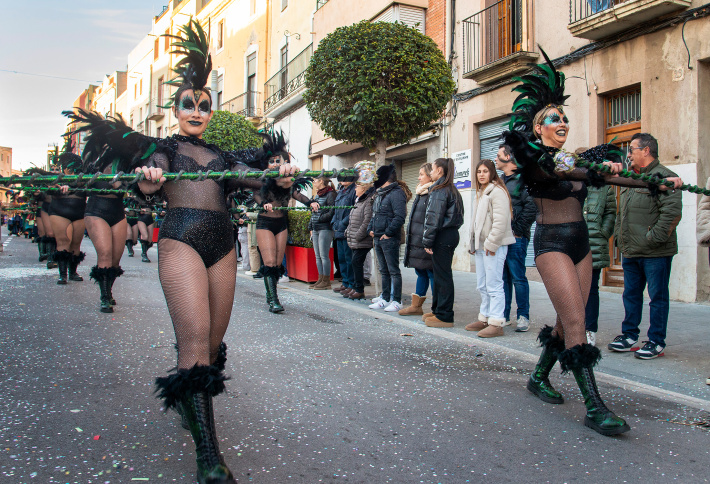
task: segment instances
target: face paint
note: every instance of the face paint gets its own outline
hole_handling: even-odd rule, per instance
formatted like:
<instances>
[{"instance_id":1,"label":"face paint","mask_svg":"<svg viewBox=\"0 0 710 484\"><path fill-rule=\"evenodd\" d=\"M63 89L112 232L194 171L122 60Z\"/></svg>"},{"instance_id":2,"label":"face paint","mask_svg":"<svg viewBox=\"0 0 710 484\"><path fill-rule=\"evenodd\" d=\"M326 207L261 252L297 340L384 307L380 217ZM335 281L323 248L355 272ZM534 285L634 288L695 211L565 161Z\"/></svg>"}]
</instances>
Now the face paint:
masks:
<instances>
[{"instance_id":1,"label":"face paint","mask_svg":"<svg viewBox=\"0 0 710 484\"><path fill-rule=\"evenodd\" d=\"M554 113L549 115L543 120L543 124L546 125L559 124L562 122L568 125L569 123L567 116L563 116L561 119L558 114Z\"/></svg>"},{"instance_id":2,"label":"face paint","mask_svg":"<svg viewBox=\"0 0 710 484\"><path fill-rule=\"evenodd\" d=\"M198 113L202 116L207 116L210 114L211 110L210 104L207 100L203 100L199 105L198 108Z\"/></svg>"},{"instance_id":3,"label":"face paint","mask_svg":"<svg viewBox=\"0 0 710 484\"><path fill-rule=\"evenodd\" d=\"M180 102L178 109L183 112L187 114L192 114L195 110L195 105L192 97L188 94L183 97Z\"/></svg>"}]
</instances>

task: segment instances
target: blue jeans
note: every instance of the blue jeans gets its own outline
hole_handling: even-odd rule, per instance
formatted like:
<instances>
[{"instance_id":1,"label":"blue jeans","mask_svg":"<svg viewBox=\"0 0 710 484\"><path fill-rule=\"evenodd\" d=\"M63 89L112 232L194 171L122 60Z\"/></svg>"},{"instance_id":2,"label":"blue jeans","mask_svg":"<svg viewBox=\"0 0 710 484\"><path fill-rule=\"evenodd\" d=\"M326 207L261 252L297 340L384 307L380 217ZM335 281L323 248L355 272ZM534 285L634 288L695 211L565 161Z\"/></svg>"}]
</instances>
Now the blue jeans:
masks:
<instances>
[{"instance_id":1,"label":"blue jeans","mask_svg":"<svg viewBox=\"0 0 710 484\"><path fill-rule=\"evenodd\" d=\"M337 253L342 280L342 285L348 288L354 288L354 278L352 266L352 251L348 245L346 239L337 239L335 242L337 246Z\"/></svg>"},{"instance_id":2,"label":"blue jeans","mask_svg":"<svg viewBox=\"0 0 710 484\"><path fill-rule=\"evenodd\" d=\"M647 284L650 298L650 327L647 335L649 340L658 345L665 345L665 341L669 311L669 282L671 270L672 256L666 257L623 257L622 266L624 273L624 284L623 301L625 312L625 317L622 324L622 332L626 336L638 339L640 332L639 328L643 307L643 291Z\"/></svg>"},{"instance_id":3,"label":"blue jeans","mask_svg":"<svg viewBox=\"0 0 710 484\"><path fill-rule=\"evenodd\" d=\"M313 230L312 233L313 248L314 248L316 262L319 275L329 276L330 274L331 264L330 255L329 255L334 232L331 230Z\"/></svg>"},{"instance_id":4,"label":"blue jeans","mask_svg":"<svg viewBox=\"0 0 710 484\"><path fill-rule=\"evenodd\" d=\"M284 268L284 276L288 277L287 265L287 261L286 256L285 254L282 263L282 264Z\"/></svg>"},{"instance_id":5,"label":"blue jeans","mask_svg":"<svg viewBox=\"0 0 710 484\"><path fill-rule=\"evenodd\" d=\"M374 242L374 247L377 258L382 281L382 298L386 301L394 301L401 302L402 278L399 265L399 258L400 242L397 238L392 238L381 240L376 236Z\"/></svg>"},{"instance_id":6,"label":"blue jeans","mask_svg":"<svg viewBox=\"0 0 710 484\"><path fill-rule=\"evenodd\" d=\"M423 270L415 268L415 272L417 277L415 292L418 296L422 297L426 296L428 290L430 286L433 294L434 288L434 276L432 270Z\"/></svg>"},{"instance_id":7,"label":"blue jeans","mask_svg":"<svg viewBox=\"0 0 710 484\"><path fill-rule=\"evenodd\" d=\"M526 270L525 263L529 239L516 236L514 245L509 245L503 271L503 277L505 300L504 316L506 321L510 320L513 286L515 289L515 293L517 309L517 316L529 318L529 284L526 275Z\"/></svg>"},{"instance_id":8,"label":"blue jeans","mask_svg":"<svg viewBox=\"0 0 710 484\"><path fill-rule=\"evenodd\" d=\"M599 281L602 268L598 269L593 269L592 276L592 280L588 300L585 309L585 330L594 332L598 331L599 306L600 302L599 295Z\"/></svg>"}]
</instances>

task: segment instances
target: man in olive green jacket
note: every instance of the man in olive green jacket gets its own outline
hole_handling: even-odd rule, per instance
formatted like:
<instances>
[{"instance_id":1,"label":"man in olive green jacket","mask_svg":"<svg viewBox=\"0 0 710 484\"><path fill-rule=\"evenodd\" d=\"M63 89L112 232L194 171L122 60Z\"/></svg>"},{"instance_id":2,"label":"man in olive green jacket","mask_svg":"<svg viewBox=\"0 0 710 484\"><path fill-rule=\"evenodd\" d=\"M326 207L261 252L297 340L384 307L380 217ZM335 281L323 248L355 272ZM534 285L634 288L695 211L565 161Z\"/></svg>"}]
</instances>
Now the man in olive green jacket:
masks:
<instances>
[{"instance_id":1,"label":"man in olive green jacket","mask_svg":"<svg viewBox=\"0 0 710 484\"><path fill-rule=\"evenodd\" d=\"M680 191L657 192L644 188L622 188L619 214L616 221L615 233L616 241L623 255L624 285L623 301L626 315L622 324L622 333L607 347L614 351L636 351L635 356L641 359L650 359L663 355L669 310L669 283L672 258L678 252L676 228L681 218L682 204ZM639 173L646 173L664 178L677 176L658 161L658 144L654 137L645 132L633 135L629 151L630 168ZM643 305L643 292L647 283L650 300L650 327L647 334L649 339L640 350L637 345Z\"/></svg>"}]
</instances>

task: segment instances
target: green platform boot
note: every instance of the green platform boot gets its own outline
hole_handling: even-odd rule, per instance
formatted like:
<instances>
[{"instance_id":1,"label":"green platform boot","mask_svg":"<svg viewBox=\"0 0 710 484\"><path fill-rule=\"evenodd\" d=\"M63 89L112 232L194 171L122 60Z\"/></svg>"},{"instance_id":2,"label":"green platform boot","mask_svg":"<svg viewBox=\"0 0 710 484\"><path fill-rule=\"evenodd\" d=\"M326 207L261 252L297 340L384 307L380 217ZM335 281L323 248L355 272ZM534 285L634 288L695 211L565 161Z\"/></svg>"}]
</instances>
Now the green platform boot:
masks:
<instances>
[{"instance_id":1,"label":"green platform boot","mask_svg":"<svg viewBox=\"0 0 710 484\"><path fill-rule=\"evenodd\" d=\"M538 362L527 383L527 389L543 401L552 404L562 404L564 401L562 395L553 388L549 380L549 374L557 362L559 353L564 350L564 340L552 334L553 327L545 326L540 332L537 339L541 342L542 351Z\"/></svg>"}]
</instances>

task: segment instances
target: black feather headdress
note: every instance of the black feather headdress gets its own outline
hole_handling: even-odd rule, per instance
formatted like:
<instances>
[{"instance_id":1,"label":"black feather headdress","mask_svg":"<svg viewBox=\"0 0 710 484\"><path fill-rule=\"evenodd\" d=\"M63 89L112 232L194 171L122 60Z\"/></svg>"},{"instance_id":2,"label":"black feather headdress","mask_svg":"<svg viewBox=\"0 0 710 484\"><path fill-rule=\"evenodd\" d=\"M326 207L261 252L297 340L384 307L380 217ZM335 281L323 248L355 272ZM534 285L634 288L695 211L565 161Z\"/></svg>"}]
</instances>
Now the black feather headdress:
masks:
<instances>
[{"instance_id":1,"label":"black feather headdress","mask_svg":"<svg viewBox=\"0 0 710 484\"><path fill-rule=\"evenodd\" d=\"M180 27L180 35L164 34L165 37L176 39L171 45L175 48L170 53L185 56L178 61L172 70L179 76L165 83L180 87L168 104L162 107L169 108L173 103L177 104L179 97L184 90L191 89L195 91L195 100L199 99L207 84L212 70L212 63L209 51L209 41L204 31L197 21L190 19L187 25Z\"/></svg>"},{"instance_id":2,"label":"black feather headdress","mask_svg":"<svg viewBox=\"0 0 710 484\"><path fill-rule=\"evenodd\" d=\"M132 171L135 167L144 165L146 161L156 149L158 140L134 131L126 125L120 114L104 118L98 113L77 108L73 111L64 111L63 114L72 120L72 126L65 136L69 136L83 132L89 133L86 137L84 150L82 155L83 161L83 171L87 173L103 172L108 166L112 166L114 172L122 171L127 172Z\"/></svg>"},{"instance_id":3,"label":"black feather headdress","mask_svg":"<svg viewBox=\"0 0 710 484\"><path fill-rule=\"evenodd\" d=\"M72 136L65 136L65 143L61 153L55 158L54 163L59 165L64 170L70 170L74 172L82 171L82 161L80 156L73 152L74 150Z\"/></svg>"},{"instance_id":4,"label":"black feather headdress","mask_svg":"<svg viewBox=\"0 0 710 484\"><path fill-rule=\"evenodd\" d=\"M542 64L533 65L533 72L512 79L521 82L512 91L520 93L515 100L512 108L513 112L509 127L512 130L521 131L529 135L532 139L533 127L533 121L537 113L548 106L561 107L569 96L564 94L565 75L557 70L550 59L542 48L539 48L546 62Z\"/></svg>"}]
</instances>

